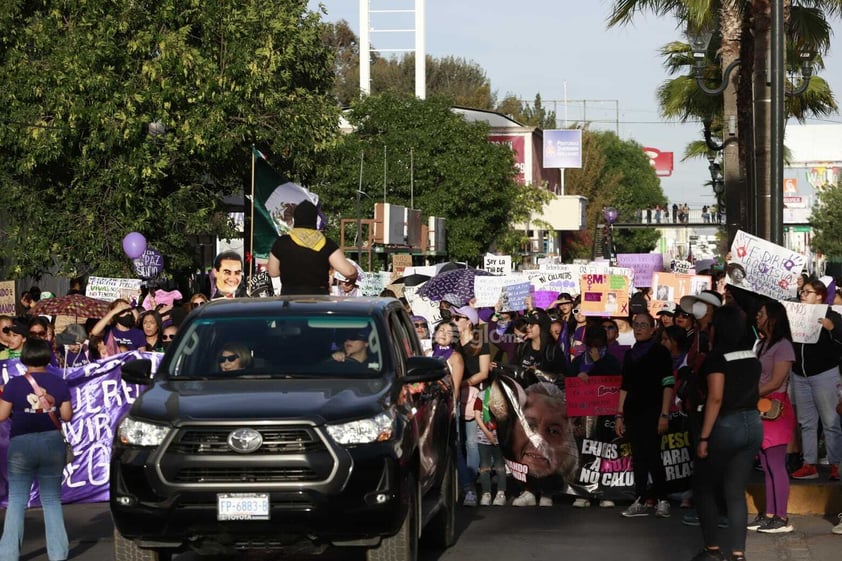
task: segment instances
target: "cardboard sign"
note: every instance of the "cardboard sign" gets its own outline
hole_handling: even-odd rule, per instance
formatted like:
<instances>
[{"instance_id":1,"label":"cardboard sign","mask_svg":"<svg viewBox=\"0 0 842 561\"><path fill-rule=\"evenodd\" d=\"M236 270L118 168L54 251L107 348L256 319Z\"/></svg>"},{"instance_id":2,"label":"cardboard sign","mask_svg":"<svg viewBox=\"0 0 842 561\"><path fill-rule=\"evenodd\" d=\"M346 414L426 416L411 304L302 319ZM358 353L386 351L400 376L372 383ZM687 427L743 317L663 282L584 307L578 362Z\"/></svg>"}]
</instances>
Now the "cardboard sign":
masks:
<instances>
[{"instance_id":1,"label":"cardboard sign","mask_svg":"<svg viewBox=\"0 0 842 561\"><path fill-rule=\"evenodd\" d=\"M474 278L475 307L495 307L500 301L505 299L503 311L521 310L525 309L525 299L529 293L531 285L523 276L478 276Z\"/></svg>"},{"instance_id":2,"label":"cardboard sign","mask_svg":"<svg viewBox=\"0 0 842 561\"><path fill-rule=\"evenodd\" d=\"M589 274L581 276L580 283L582 288L581 299L579 309L584 316L627 316L629 312L629 280L626 276L607 274Z\"/></svg>"},{"instance_id":3,"label":"cardboard sign","mask_svg":"<svg viewBox=\"0 0 842 561\"><path fill-rule=\"evenodd\" d=\"M0 314L12 316L16 315L16 306L15 281L2 281L0 284Z\"/></svg>"},{"instance_id":4,"label":"cardboard sign","mask_svg":"<svg viewBox=\"0 0 842 561\"><path fill-rule=\"evenodd\" d=\"M747 233L740 230L736 234L731 247L731 261L726 267L728 283L779 300L793 299L797 292L797 281L804 267L805 258L800 254Z\"/></svg>"},{"instance_id":5,"label":"cardboard sign","mask_svg":"<svg viewBox=\"0 0 842 561\"><path fill-rule=\"evenodd\" d=\"M86 289L86 296L107 301L113 301L119 298L123 298L131 302L139 296L142 281L138 279L112 278L100 277L92 276L89 279Z\"/></svg>"},{"instance_id":6,"label":"cardboard sign","mask_svg":"<svg viewBox=\"0 0 842 561\"><path fill-rule=\"evenodd\" d=\"M484 270L485 270L495 275L508 275L512 270L512 258L508 255L500 255L486 254L484 260Z\"/></svg>"},{"instance_id":7,"label":"cardboard sign","mask_svg":"<svg viewBox=\"0 0 842 561\"><path fill-rule=\"evenodd\" d=\"M392 254L392 280L404 276L405 269L412 266L412 256L409 254Z\"/></svg>"},{"instance_id":8,"label":"cardboard sign","mask_svg":"<svg viewBox=\"0 0 842 561\"><path fill-rule=\"evenodd\" d=\"M781 301L786 309L787 317L789 321L793 342L812 344L818 341L822 328L820 320L825 317L828 307L826 304L808 304L799 302Z\"/></svg>"},{"instance_id":9,"label":"cardboard sign","mask_svg":"<svg viewBox=\"0 0 842 561\"><path fill-rule=\"evenodd\" d=\"M665 302L673 302L677 304L684 295L696 295L705 290L710 290L712 286L712 278L707 275L689 275L661 272L653 274L652 281L652 295L649 305L649 312L655 318L658 311L662 310Z\"/></svg>"}]
</instances>

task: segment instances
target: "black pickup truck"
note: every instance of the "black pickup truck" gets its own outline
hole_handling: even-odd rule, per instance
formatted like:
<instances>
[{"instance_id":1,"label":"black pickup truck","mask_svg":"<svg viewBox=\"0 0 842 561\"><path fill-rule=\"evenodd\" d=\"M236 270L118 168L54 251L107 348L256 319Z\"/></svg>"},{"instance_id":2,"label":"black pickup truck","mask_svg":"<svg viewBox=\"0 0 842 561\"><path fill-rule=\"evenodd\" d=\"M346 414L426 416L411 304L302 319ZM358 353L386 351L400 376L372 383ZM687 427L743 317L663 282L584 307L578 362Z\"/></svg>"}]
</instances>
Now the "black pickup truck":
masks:
<instances>
[{"instance_id":1,"label":"black pickup truck","mask_svg":"<svg viewBox=\"0 0 842 561\"><path fill-rule=\"evenodd\" d=\"M115 525L115 561L167 559L179 552L192 550L202 554L223 554L249 550L276 550L280 553L318 553L337 546L365 549L370 560L415 561L420 541L447 548L455 541L456 475L456 423L452 383L444 362L424 355L410 318L398 301L388 298L281 297L214 301L191 312L154 374L149 359L124 364L122 376L127 383L149 384L120 424L114 440L110 471L110 507Z\"/></svg>"}]
</instances>

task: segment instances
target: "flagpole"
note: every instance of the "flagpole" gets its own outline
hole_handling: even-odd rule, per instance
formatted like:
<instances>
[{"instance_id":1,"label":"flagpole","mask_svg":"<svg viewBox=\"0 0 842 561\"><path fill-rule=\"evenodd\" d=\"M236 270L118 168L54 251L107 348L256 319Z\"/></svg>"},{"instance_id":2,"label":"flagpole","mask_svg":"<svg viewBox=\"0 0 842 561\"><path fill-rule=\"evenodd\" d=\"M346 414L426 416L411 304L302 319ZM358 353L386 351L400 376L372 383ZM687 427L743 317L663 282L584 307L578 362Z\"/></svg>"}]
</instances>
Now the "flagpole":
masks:
<instances>
[{"instance_id":1,"label":"flagpole","mask_svg":"<svg viewBox=\"0 0 842 561\"><path fill-rule=\"evenodd\" d=\"M250 277L254 274L255 270L254 235L254 212L255 190L255 178L256 162L255 147L253 144L252 147L251 185L250 214L250 234L249 245L250 261L248 267Z\"/></svg>"}]
</instances>

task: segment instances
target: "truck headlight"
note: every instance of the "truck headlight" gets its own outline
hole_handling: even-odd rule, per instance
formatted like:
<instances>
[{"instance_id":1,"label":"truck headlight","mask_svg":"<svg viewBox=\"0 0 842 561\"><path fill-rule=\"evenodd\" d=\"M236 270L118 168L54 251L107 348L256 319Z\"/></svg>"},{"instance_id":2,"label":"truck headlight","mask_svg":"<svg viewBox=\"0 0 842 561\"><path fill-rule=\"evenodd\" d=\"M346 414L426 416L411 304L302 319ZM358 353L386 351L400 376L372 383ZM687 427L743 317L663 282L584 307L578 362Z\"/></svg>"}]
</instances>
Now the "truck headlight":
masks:
<instances>
[{"instance_id":1,"label":"truck headlight","mask_svg":"<svg viewBox=\"0 0 842 561\"><path fill-rule=\"evenodd\" d=\"M331 425L327 425L327 430L331 437L339 444L360 444L390 440L394 431L394 418L392 414L386 412L382 412L371 418L354 421L346 423Z\"/></svg>"},{"instance_id":2,"label":"truck headlight","mask_svg":"<svg viewBox=\"0 0 842 561\"><path fill-rule=\"evenodd\" d=\"M170 431L170 427L162 425L145 422L126 417L120 423L118 429L118 435L119 441L123 444L139 446L158 446L166 437Z\"/></svg>"}]
</instances>

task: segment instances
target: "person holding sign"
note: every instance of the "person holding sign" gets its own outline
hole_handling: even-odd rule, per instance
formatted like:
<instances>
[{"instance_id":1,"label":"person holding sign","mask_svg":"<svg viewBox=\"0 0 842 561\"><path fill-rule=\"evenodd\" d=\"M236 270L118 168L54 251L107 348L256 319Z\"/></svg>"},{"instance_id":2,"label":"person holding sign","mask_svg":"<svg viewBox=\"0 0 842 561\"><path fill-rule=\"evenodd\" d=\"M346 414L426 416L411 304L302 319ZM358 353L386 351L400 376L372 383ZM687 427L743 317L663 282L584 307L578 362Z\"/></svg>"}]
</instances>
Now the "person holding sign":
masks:
<instances>
[{"instance_id":1,"label":"person holding sign","mask_svg":"<svg viewBox=\"0 0 842 561\"><path fill-rule=\"evenodd\" d=\"M670 352L654 337L657 331L655 321L648 312L634 314L632 322L636 342L626 355L622 370L622 379L617 413L615 417L615 429L617 436L626 438L630 445L633 461L635 490L637 498L631 506L622 512L623 517L648 516L647 498L656 501L655 516L666 518L670 516L670 505L667 499L666 475L661 455L661 435L667 432L670 408L673 401L674 379ZM653 481L652 489L648 489L647 485L650 473Z\"/></svg>"},{"instance_id":2,"label":"person holding sign","mask_svg":"<svg viewBox=\"0 0 842 561\"><path fill-rule=\"evenodd\" d=\"M824 433L831 480L839 480L838 466L842 456L842 431L839 417L835 409L840 374L838 365L840 349L842 345L842 317L827 305L824 317L819 319L822 328L817 343L795 343L795 358L792 381L798 423L800 427L804 464L790 475L795 479L818 479L817 461L818 457L818 424L820 420ZM827 298L827 287L819 280L811 280L805 284L799 296L803 304L823 305Z\"/></svg>"}]
</instances>

